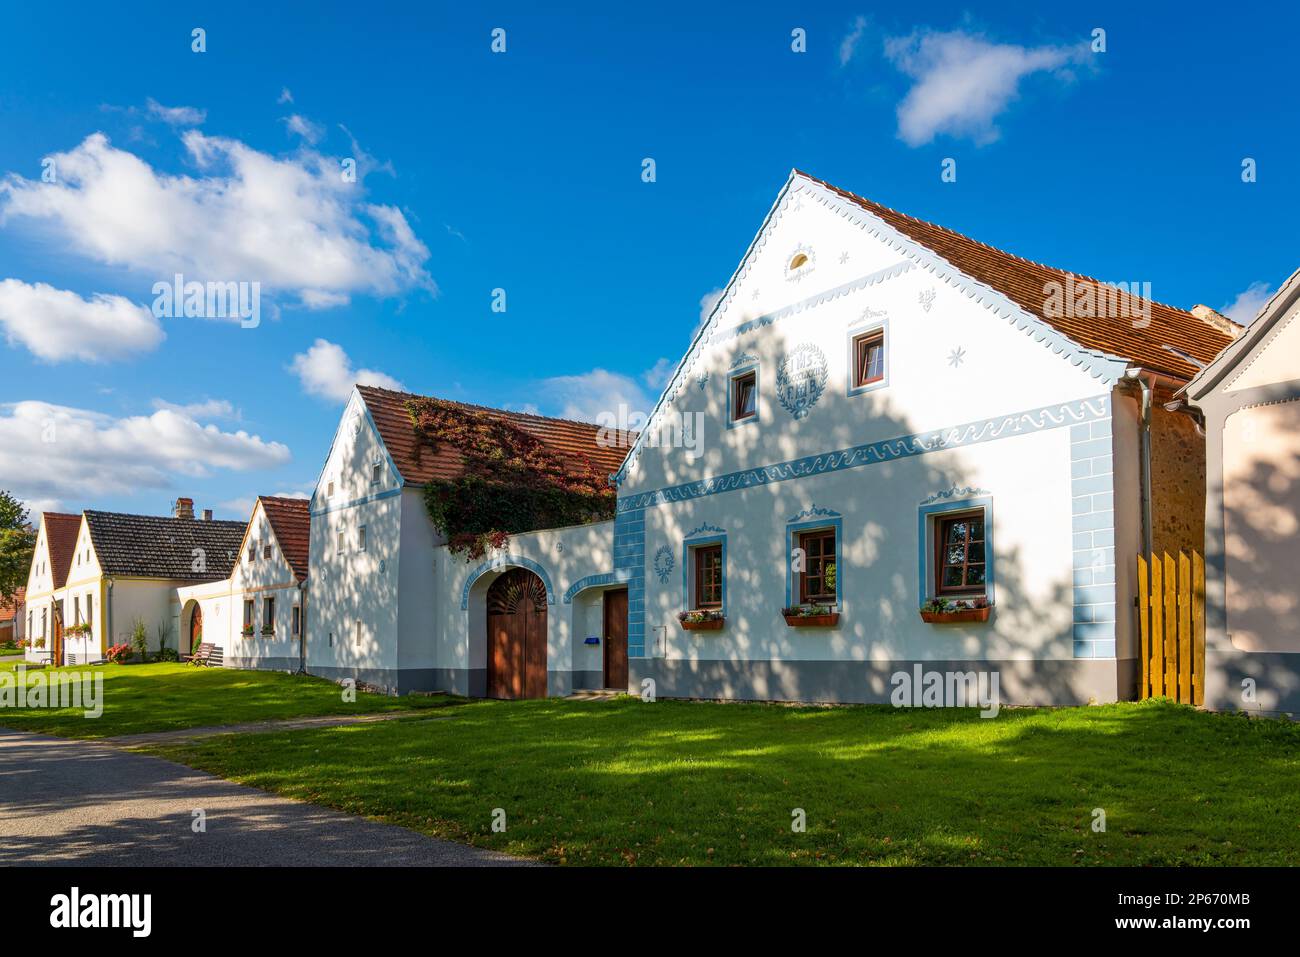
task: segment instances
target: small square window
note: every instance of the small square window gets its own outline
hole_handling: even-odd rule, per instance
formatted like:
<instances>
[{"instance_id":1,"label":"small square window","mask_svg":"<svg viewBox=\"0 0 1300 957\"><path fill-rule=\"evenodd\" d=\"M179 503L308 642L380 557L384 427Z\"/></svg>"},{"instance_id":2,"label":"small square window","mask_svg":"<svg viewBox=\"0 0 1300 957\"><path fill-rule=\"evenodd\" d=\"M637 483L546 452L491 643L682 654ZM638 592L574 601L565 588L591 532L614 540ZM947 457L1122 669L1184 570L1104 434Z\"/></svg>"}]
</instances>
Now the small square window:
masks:
<instances>
[{"instance_id":1,"label":"small square window","mask_svg":"<svg viewBox=\"0 0 1300 957\"><path fill-rule=\"evenodd\" d=\"M700 545L692 550L691 555L694 567L694 580L693 609L720 609L722 605L722 544Z\"/></svg>"},{"instance_id":2,"label":"small square window","mask_svg":"<svg viewBox=\"0 0 1300 957\"><path fill-rule=\"evenodd\" d=\"M986 550L984 514L982 510L953 517L942 518L937 524L936 533L935 583L936 593L943 595L983 595L986 590Z\"/></svg>"},{"instance_id":3,"label":"small square window","mask_svg":"<svg viewBox=\"0 0 1300 957\"><path fill-rule=\"evenodd\" d=\"M378 484L382 482L384 466L382 462L375 462L372 467L372 476L371 480L372 484Z\"/></svg>"},{"instance_id":4,"label":"small square window","mask_svg":"<svg viewBox=\"0 0 1300 957\"><path fill-rule=\"evenodd\" d=\"M883 381L885 374L885 337L884 330L877 330L857 337L853 340L854 358L854 388L861 387Z\"/></svg>"},{"instance_id":5,"label":"small square window","mask_svg":"<svg viewBox=\"0 0 1300 957\"><path fill-rule=\"evenodd\" d=\"M731 397L732 401L731 418L732 422L738 422L756 418L758 413L757 402L757 371L751 371L735 377L731 381Z\"/></svg>"},{"instance_id":6,"label":"small square window","mask_svg":"<svg viewBox=\"0 0 1300 957\"><path fill-rule=\"evenodd\" d=\"M272 557L273 551L273 547L270 543L263 545L263 557L268 560Z\"/></svg>"},{"instance_id":7,"label":"small square window","mask_svg":"<svg viewBox=\"0 0 1300 957\"><path fill-rule=\"evenodd\" d=\"M345 540L345 534L343 530L339 530L337 534L337 549L339 553L343 553L346 551Z\"/></svg>"},{"instance_id":8,"label":"small square window","mask_svg":"<svg viewBox=\"0 0 1300 957\"><path fill-rule=\"evenodd\" d=\"M247 555L247 561L251 564L256 562L257 549L255 543L250 543Z\"/></svg>"},{"instance_id":9,"label":"small square window","mask_svg":"<svg viewBox=\"0 0 1300 957\"><path fill-rule=\"evenodd\" d=\"M366 551L367 543L367 529L364 525L359 527L358 532L358 550L362 552Z\"/></svg>"},{"instance_id":10,"label":"small square window","mask_svg":"<svg viewBox=\"0 0 1300 957\"><path fill-rule=\"evenodd\" d=\"M799 599L802 604L832 604L836 602L836 531L832 528L805 532L799 534L799 546L804 552L803 571L798 573Z\"/></svg>"},{"instance_id":11,"label":"small square window","mask_svg":"<svg viewBox=\"0 0 1300 957\"><path fill-rule=\"evenodd\" d=\"M332 480L327 483L327 497L332 497L335 492L335 484Z\"/></svg>"}]
</instances>

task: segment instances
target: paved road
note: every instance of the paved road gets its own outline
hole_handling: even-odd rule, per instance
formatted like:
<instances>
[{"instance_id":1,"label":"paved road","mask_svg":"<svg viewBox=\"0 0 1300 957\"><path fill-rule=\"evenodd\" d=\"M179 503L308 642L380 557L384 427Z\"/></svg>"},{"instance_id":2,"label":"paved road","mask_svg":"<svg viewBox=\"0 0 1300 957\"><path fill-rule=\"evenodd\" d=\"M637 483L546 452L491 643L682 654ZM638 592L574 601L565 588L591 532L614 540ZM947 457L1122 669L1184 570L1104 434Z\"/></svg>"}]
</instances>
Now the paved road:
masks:
<instances>
[{"instance_id":1,"label":"paved road","mask_svg":"<svg viewBox=\"0 0 1300 957\"><path fill-rule=\"evenodd\" d=\"M267 794L162 759L126 752L112 746L0 729L0 864L255 866L297 865L314 866L505 866L530 863L492 852L424 836L415 832ZM206 833L193 833L194 809L206 811Z\"/></svg>"}]
</instances>

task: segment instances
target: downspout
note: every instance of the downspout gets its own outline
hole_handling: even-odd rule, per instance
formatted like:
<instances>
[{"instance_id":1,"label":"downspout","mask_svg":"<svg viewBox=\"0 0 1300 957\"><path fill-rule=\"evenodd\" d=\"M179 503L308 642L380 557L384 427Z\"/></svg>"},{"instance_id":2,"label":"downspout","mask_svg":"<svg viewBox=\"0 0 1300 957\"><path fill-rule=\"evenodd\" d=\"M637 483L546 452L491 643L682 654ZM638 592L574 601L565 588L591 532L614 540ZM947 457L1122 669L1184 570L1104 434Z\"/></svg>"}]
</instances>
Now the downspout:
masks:
<instances>
[{"instance_id":1,"label":"downspout","mask_svg":"<svg viewBox=\"0 0 1300 957\"><path fill-rule=\"evenodd\" d=\"M299 597L299 627L300 631L299 636L299 665L298 674L308 674L305 664L306 654L307 628L307 580L306 576L298 585Z\"/></svg>"},{"instance_id":2,"label":"downspout","mask_svg":"<svg viewBox=\"0 0 1300 957\"><path fill-rule=\"evenodd\" d=\"M1151 459L1151 426L1152 420L1153 386L1140 369L1129 369L1125 374L1125 378L1130 382L1137 384L1140 390L1140 425L1139 430L1140 452L1139 456L1141 499L1141 512L1143 555L1150 556L1153 552L1153 525Z\"/></svg>"},{"instance_id":3,"label":"downspout","mask_svg":"<svg viewBox=\"0 0 1300 957\"><path fill-rule=\"evenodd\" d=\"M106 642L110 648L114 642L112 607L113 609L113 592L114 580L111 576L106 578L107 588L107 598L105 612Z\"/></svg>"}]
</instances>

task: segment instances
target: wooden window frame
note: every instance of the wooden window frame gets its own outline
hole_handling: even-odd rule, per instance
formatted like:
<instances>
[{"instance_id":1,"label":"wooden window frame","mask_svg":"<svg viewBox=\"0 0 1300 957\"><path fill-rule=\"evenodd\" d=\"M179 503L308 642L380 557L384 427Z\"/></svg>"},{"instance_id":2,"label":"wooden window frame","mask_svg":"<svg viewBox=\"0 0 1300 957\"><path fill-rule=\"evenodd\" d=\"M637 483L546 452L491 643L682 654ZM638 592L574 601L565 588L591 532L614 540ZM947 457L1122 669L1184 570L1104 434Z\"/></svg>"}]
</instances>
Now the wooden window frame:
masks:
<instances>
[{"instance_id":1,"label":"wooden window frame","mask_svg":"<svg viewBox=\"0 0 1300 957\"><path fill-rule=\"evenodd\" d=\"M291 637L296 638L301 637L302 631L301 625L302 619L302 610L300 605L293 605L291 617Z\"/></svg>"},{"instance_id":2,"label":"wooden window frame","mask_svg":"<svg viewBox=\"0 0 1300 957\"><path fill-rule=\"evenodd\" d=\"M691 610L723 610L723 551L721 542L711 542L692 547L690 551L692 567L691 572L692 590L691 597ZM717 586L707 585L703 579L706 568L700 559L704 553L716 553ZM717 601L703 602L700 596L707 588L717 587Z\"/></svg>"},{"instance_id":3,"label":"wooden window frame","mask_svg":"<svg viewBox=\"0 0 1300 957\"><path fill-rule=\"evenodd\" d=\"M856 336L852 339L853 359L853 388L858 389L884 382L886 377L887 349L885 330L882 328L869 331ZM881 367L880 374L875 376L867 376L865 360L872 345L879 345L881 352Z\"/></svg>"},{"instance_id":4,"label":"wooden window frame","mask_svg":"<svg viewBox=\"0 0 1300 957\"><path fill-rule=\"evenodd\" d=\"M815 580L821 583L821 587L825 589L825 565L828 559L831 564L837 565L836 571L838 580L837 529L833 526L797 532L797 544L804 554L804 570L798 573L798 596L800 605L837 605L837 591L810 593L808 589L809 583ZM807 544L813 541L830 540L830 551L820 548L815 560L819 563L817 575L812 574L812 557Z\"/></svg>"},{"instance_id":5,"label":"wooden window frame","mask_svg":"<svg viewBox=\"0 0 1300 957\"><path fill-rule=\"evenodd\" d=\"M758 377L756 369L750 369L730 377L730 399L729 422L734 423L740 423L758 420ZM742 386L747 383L751 384L753 393L753 410L743 413L741 400L742 392Z\"/></svg>"},{"instance_id":6,"label":"wooden window frame","mask_svg":"<svg viewBox=\"0 0 1300 957\"><path fill-rule=\"evenodd\" d=\"M264 596L262 600L262 622L260 628L263 633L269 624L273 637L275 628L275 596Z\"/></svg>"},{"instance_id":7,"label":"wooden window frame","mask_svg":"<svg viewBox=\"0 0 1300 957\"><path fill-rule=\"evenodd\" d=\"M986 512L983 508L953 513L940 513L935 517L933 534L934 538L933 552L934 564L934 592L936 596L977 597L987 595L989 564L987 518ZM979 520L984 534L977 542L985 546L984 562L974 564L984 567L984 582L976 585L945 586L943 582L945 567L955 567L945 562L948 527L952 524ZM972 541L968 533L964 543L963 582L967 579L967 571L972 564L969 560L969 552Z\"/></svg>"}]
</instances>

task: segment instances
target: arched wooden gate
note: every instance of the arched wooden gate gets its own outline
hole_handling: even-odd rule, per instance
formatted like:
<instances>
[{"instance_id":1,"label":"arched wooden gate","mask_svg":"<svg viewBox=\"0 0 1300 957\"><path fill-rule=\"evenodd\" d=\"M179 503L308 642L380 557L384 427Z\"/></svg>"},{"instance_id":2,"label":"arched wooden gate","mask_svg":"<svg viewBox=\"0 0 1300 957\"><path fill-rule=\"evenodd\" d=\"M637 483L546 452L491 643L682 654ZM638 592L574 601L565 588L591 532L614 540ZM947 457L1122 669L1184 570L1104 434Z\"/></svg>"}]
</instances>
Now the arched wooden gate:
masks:
<instances>
[{"instance_id":1,"label":"arched wooden gate","mask_svg":"<svg viewBox=\"0 0 1300 957\"><path fill-rule=\"evenodd\" d=\"M490 586L486 595L487 615L487 696L494 698L541 698L547 695L547 597L544 584L536 574L524 568L513 568L500 575Z\"/></svg>"}]
</instances>

